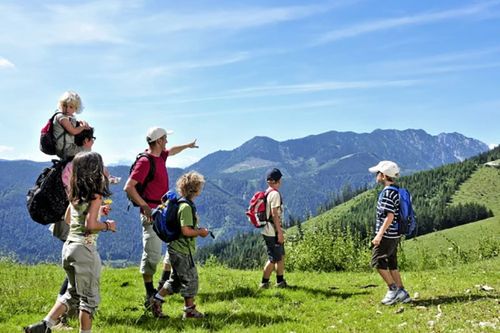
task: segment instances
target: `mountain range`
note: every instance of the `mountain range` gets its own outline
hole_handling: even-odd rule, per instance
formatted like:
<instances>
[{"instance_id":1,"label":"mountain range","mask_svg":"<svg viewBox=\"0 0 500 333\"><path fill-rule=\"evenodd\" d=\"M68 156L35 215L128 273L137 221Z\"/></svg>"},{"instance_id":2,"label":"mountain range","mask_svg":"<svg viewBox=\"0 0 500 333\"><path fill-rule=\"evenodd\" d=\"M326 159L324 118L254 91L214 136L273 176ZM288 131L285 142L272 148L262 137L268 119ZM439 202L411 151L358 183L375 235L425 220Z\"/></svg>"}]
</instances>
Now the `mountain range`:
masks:
<instances>
[{"instance_id":1,"label":"mountain range","mask_svg":"<svg viewBox=\"0 0 500 333\"><path fill-rule=\"evenodd\" d=\"M228 151L218 151L208 155L186 169L168 168L172 187L182 171L195 170L203 174L207 181L204 191L197 201L201 224L210 227L218 238L229 238L236 234L253 230L243 214L249 199L255 191L265 188L264 174L269 167L279 167L284 174L282 187L286 215L301 218L307 215L314 215L318 207L332 199L335 194L344 187L358 188L373 183L373 177L366 169L383 159L398 161L404 175L463 160L488 150L488 146L484 143L457 133L444 133L433 136L422 130L402 130L376 130L370 133L339 132L335 131L280 142L267 137L255 137L234 150ZM0 255L10 255L23 262L59 261L61 242L53 238L45 227L31 221L26 210L25 197L27 191L34 183L39 173L50 164L28 161L10 161L0 160L0 221L3 231L0 235ZM121 185L111 187L113 200L111 217L118 221L118 233L101 235L100 246L103 259L118 262L138 262L141 251L141 227L138 221L138 209L131 208L128 212L126 198ZM110 166L110 173L125 180L128 176L129 166ZM200 244L206 244L211 239L204 239Z\"/></svg>"}]
</instances>

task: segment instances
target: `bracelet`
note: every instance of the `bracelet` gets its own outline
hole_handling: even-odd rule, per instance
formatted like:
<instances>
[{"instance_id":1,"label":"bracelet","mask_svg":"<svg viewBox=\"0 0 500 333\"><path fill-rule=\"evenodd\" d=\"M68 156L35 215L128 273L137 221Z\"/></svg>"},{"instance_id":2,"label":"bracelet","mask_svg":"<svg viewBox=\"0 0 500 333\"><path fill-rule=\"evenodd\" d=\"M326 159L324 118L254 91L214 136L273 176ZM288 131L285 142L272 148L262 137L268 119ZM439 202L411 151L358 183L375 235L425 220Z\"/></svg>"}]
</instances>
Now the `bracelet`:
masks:
<instances>
[{"instance_id":1,"label":"bracelet","mask_svg":"<svg viewBox=\"0 0 500 333\"><path fill-rule=\"evenodd\" d=\"M106 221L103 223L106 225L106 229L103 231L106 232L109 230L109 223L110 222Z\"/></svg>"}]
</instances>

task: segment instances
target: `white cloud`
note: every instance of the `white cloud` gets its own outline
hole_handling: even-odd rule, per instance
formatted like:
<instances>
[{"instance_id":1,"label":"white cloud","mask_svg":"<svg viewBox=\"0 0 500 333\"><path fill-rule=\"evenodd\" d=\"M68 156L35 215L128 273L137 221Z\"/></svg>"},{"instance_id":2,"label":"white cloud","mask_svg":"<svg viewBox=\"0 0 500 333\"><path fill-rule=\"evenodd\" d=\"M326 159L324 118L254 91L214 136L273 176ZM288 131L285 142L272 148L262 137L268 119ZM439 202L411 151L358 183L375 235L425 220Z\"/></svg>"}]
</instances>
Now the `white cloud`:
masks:
<instances>
[{"instance_id":1,"label":"white cloud","mask_svg":"<svg viewBox=\"0 0 500 333\"><path fill-rule=\"evenodd\" d=\"M314 44L322 44L336 41L342 39L353 37L364 34L405 26L424 24L472 16L479 14L487 14L489 9L494 6L498 5L498 1L491 1L493 2L479 3L471 6L443 11L419 14L411 16L407 16L371 21L354 25L341 29L331 31L322 35Z\"/></svg>"},{"instance_id":2,"label":"white cloud","mask_svg":"<svg viewBox=\"0 0 500 333\"><path fill-rule=\"evenodd\" d=\"M495 144L491 143L493 144L489 144L489 149L491 150L499 146L499 144Z\"/></svg>"},{"instance_id":3,"label":"white cloud","mask_svg":"<svg viewBox=\"0 0 500 333\"><path fill-rule=\"evenodd\" d=\"M5 68L15 68L15 65L11 62L8 60L4 58L0 58L0 69Z\"/></svg>"},{"instance_id":4,"label":"white cloud","mask_svg":"<svg viewBox=\"0 0 500 333\"><path fill-rule=\"evenodd\" d=\"M0 145L0 154L13 152L14 150L14 148L9 146Z\"/></svg>"}]
</instances>

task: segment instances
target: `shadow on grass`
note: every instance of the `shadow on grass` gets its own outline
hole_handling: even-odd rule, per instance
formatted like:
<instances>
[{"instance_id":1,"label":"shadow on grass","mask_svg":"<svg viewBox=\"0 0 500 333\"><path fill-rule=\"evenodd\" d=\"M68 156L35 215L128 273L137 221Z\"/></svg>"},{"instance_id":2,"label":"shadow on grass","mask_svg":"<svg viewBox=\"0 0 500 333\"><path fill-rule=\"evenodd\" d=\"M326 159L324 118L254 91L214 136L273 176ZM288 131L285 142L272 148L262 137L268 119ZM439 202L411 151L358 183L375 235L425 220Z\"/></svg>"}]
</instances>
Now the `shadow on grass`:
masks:
<instances>
[{"instance_id":1,"label":"shadow on grass","mask_svg":"<svg viewBox=\"0 0 500 333\"><path fill-rule=\"evenodd\" d=\"M267 297L263 290L256 288L242 287L238 287L229 291L209 293L200 293L197 297L203 302L212 302L229 300L233 300L238 298L247 297L256 298ZM354 292L342 292L335 288L331 288L327 290L301 286L296 286L290 285L285 289L273 288L267 289L281 294L290 291L302 291L315 296L334 297L345 299L358 295L365 295L370 293L366 291ZM274 295L273 297L280 296L278 295Z\"/></svg>"},{"instance_id":2,"label":"shadow on grass","mask_svg":"<svg viewBox=\"0 0 500 333\"><path fill-rule=\"evenodd\" d=\"M443 304L460 303L465 303L472 302L485 299L490 299L494 300L498 298L499 294L493 294L489 295L471 295L443 296L439 296L433 297L429 299L421 299L413 300L412 303L415 306L431 306Z\"/></svg>"},{"instance_id":3,"label":"shadow on grass","mask_svg":"<svg viewBox=\"0 0 500 333\"><path fill-rule=\"evenodd\" d=\"M197 298L204 302L211 302L218 301L233 300L237 298L250 297L254 298L258 298L262 296L262 295L257 288L241 287L237 287L228 291L208 293L198 293Z\"/></svg>"},{"instance_id":4,"label":"shadow on grass","mask_svg":"<svg viewBox=\"0 0 500 333\"><path fill-rule=\"evenodd\" d=\"M327 290L323 289L319 289L301 286L289 286L286 290L299 291L303 291L312 295L317 296L321 295L325 297L337 297L342 299L346 299L354 296L361 295L365 295L370 293L366 291L354 292L342 292L337 288L333 287Z\"/></svg>"},{"instance_id":5,"label":"shadow on grass","mask_svg":"<svg viewBox=\"0 0 500 333\"><path fill-rule=\"evenodd\" d=\"M227 326L234 324L245 327L262 327L275 324L295 322L294 318L284 316L270 315L253 312L227 313L213 313L207 312L205 318L201 319L194 319L182 320L181 316L171 317L159 319L152 317L150 313L145 313L135 320L128 317L101 317L100 320L103 326L110 327L114 326L133 327L140 329L153 331L164 328L170 328L180 332L186 328L201 328L216 331L223 329Z\"/></svg>"}]
</instances>

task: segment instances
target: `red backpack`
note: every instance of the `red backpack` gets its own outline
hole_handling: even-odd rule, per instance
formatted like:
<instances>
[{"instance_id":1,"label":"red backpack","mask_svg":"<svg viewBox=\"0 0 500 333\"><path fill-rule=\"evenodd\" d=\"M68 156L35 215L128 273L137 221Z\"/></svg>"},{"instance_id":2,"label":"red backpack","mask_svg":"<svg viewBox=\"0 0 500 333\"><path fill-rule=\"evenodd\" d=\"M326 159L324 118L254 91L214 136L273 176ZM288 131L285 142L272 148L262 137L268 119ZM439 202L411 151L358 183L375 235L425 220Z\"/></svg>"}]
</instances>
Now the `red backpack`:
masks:
<instances>
[{"instance_id":1,"label":"red backpack","mask_svg":"<svg viewBox=\"0 0 500 333\"><path fill-rule=\"evenodd\" d=\"M57 138L54 137L53 130L54 125L53 124L55 116L62 112L56 112L47 122L41 130L40 141L40 150L44 153L48 155L56 155L56 146L57 140L66 132L64 132Z\"/></svg>"},{"instance_id":2,"label":"red backpack","mask_svg":"<svg viewBox=\"0 0 500 333\"><path fill-rule=\"evenodd\" d=\"M250 223L257 228L261 228L265 226L267 222L273 222L268 220L266 212L267 199L267 195L272 191L276 191L275 189L271 189L269 192L265 191L259 191L254 194L249 203L249 207L246 211L246 214Z\"/></svg>"}]
</instances>

